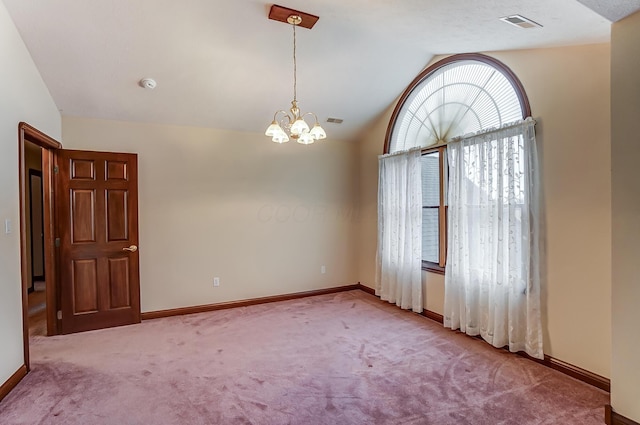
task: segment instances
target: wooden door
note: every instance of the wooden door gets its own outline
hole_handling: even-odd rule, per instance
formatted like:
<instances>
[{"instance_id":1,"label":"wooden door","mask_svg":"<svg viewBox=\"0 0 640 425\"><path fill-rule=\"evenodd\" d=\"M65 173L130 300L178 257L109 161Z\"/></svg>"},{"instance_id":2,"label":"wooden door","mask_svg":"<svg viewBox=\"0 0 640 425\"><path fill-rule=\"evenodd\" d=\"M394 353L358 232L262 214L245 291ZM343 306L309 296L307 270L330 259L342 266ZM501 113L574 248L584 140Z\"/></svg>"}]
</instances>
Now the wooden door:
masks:
<instances>
[{"instance_id":1,"label":"wooden door","mask_svg":"<svg viewBox=\"0 0 640 425\"><path fill-rule=\"evenodd\" d=\"M140 323L138 232L137 190L137 155L133 154L66 150L57 151L55 183L57 234L56 242L60 284L61 330L63 334L136 323Z\"/></svg>"}]
</instances>

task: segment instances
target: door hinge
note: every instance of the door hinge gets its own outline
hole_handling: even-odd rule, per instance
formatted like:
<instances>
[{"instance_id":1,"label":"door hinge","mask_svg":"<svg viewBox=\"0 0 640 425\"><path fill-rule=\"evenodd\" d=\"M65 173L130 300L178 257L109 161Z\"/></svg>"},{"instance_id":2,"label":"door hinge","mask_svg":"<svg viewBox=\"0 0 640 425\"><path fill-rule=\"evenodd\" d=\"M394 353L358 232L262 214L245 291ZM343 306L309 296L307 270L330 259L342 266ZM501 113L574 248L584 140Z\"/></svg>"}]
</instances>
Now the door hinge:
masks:
<instances>
[{"instance_id":1,"label":"door hinge","mask_svg":"<svg viewBox=\"0 0 640 425\"><path fill-rule=\"evenodd\" d=\"M56 165L55 164L53 168L54 174L58 174L59 170L59 167Z\"/></svg>"},{"instance_id":2,"label":"door hinge","mask_svg":"<svg viewBox=\"0 0 640 425\"><path fill-rule=\"evenodd\" d=\"M63 311L59 310L57 312L57 318L58 320L62 320L62 312Z\"/></svg>"},{"instance_id":3,"label":"door hinge","mask_svg":"<svg viewBox=\"0 0 640 425\"><path fill-rule=\"evenodd\" d=\"M61 238L55 238L55 239L54 243L55 247L60 247L61 242L60 239Z\"/></svg>"}]
</instances>

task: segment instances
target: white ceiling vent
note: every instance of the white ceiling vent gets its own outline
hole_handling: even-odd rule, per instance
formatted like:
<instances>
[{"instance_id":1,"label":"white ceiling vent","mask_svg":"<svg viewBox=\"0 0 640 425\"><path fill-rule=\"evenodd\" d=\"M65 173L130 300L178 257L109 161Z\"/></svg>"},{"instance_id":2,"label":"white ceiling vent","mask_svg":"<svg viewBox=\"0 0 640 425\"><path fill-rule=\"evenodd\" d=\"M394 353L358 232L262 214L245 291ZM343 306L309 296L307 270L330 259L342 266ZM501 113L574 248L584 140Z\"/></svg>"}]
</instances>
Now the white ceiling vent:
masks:
<instances>
[{"instance_id":1,"label":"white ceiling vent","mask_svg":"<svg viewBox=\"0 0 640 425\"><path fill-rule=\"evenodd\" d=\"M337 118L327 118L327 122L330 123L341 124L343 121L343 119Z\"/></svg>"},{"instance_id":2,"label":"white ceiling vent","mask_svg":"<svg viewBox=\"0 0 640 425\"><path fill-rule=\"evenodd\" d=\"M521 15L513 15L500 18L501 21L505 22L523 29L537 28L542 27L542 25L525 17Z\"/></svg>"}]
</instances>

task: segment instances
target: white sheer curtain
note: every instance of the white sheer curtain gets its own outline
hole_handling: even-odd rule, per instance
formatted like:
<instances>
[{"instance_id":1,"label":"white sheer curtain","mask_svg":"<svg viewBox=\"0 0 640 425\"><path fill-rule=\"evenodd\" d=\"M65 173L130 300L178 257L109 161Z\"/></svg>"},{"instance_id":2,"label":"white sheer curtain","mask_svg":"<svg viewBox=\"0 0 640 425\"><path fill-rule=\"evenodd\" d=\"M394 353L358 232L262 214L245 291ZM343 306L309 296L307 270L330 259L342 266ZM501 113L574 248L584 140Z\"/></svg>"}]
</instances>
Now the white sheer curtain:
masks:
<instances>
[{"instance_id":1,"label":"white sheer curtain","mask_svg":"<svg viewBox=\"0 0 640 425\"><path fill-rule=\"evenodd\" d=\"M421 150L417 148L408 151L379 156L378 223L378 240L376 270L376 295L404 309L411 309L416 312L422 312L421 255L422 221Z\"/></svg>"},{"instance_id":2,"label":"white sheer curtain","mask_svg":"<svg viewBox=\"0 0 640 425\"><path fill-rule=\"evenodd\" d=\"M452 142L447 146L449 165L448 210L448 248L445 279L445 326L472 335L479 335L495 347L508 346L511 352L523 351L536 358L543 359L540 304L538 163L533 119L528 120Z\"/></svg>"}]
</instances>

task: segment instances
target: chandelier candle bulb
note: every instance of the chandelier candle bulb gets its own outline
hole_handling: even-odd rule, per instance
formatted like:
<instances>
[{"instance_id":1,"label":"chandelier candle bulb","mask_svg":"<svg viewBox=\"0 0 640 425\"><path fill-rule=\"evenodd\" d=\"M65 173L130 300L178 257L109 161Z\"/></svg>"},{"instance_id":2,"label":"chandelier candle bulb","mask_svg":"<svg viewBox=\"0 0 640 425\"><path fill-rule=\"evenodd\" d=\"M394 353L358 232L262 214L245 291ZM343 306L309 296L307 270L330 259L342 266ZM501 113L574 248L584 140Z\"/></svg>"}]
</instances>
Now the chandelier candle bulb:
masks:
<instances>
[{"instance_id":1,"label":"chandelier candle bulb","mask_svg":"<svg viewBox=\"0 0 640 425\"><path fill-rule=\"evenodd\" d=\"M293 98L289 111L280 110L275 113L272 122L265 131L265 136L272 137L272 141L276 143L286 143L291 138L302 144L311 144L318 140L326 139L326 133L319 123L316 114L309 112L302 114L297 103L297 72L296 49L296 27L302 23L302 17L297 14L292 14L287 18L287 22L293 27L293 70L294 74L293 83ZM306 115L316 119L314 127L310 130L309 124L305 120Z\"/></svg>"}]
</instances>

